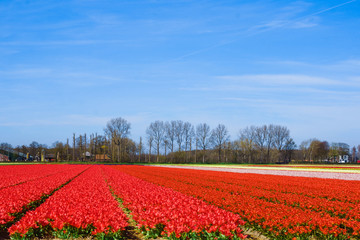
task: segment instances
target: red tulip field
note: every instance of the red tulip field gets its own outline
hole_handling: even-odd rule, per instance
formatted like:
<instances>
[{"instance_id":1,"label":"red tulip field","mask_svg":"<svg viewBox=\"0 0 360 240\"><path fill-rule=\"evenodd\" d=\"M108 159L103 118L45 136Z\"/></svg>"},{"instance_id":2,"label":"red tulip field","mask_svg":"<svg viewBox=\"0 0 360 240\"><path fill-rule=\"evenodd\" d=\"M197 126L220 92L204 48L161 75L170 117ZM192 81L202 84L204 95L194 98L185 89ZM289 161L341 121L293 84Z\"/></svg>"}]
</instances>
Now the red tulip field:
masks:
<instances>
[{"instance_id":1,"label":"red tulip field","mask_svg":"<svg viewBox=\"0 0 360 240\"><path fill-rule=\"evenodd\" d=\"M360 181L305 177L283 176L266 174L240 173L150 166L118 165L13 165L0 167L0 228L2 235L15 239L50 238L70 238L89 237L97 239L129 239L129 229L133 228L145 239L257 239L253 236L247 236L243 231L250 229L257 232L270 239L289 239L293 240L314 239L360 239Z\"/></svg>"}]
</instances>

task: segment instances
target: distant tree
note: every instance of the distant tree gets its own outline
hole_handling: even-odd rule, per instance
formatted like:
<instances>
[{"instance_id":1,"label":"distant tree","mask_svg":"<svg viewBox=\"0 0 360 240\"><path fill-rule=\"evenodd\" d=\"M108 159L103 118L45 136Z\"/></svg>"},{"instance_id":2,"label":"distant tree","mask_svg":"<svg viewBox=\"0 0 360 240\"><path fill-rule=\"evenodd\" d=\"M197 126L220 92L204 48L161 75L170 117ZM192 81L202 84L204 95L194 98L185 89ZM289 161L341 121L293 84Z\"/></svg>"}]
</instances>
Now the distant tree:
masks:
<instances>
[{"instance_id":1,"label":"distant tree","mask_svg":"<svg viewBox=\"0 0 360 240\"><path fill-rule=\"evenodd\" d=\"M337 143L332 143L329 149L329 155L332 160L335 161L339 155L339 147Z\"/></svg>"},{"instance_id":2,"label":"distant tree","mask_svg":"<svg viewBox=\"0 0 360 240\"><path fill-rule=\"evenodd\" d=\"M151 138L152 138L156 146L157 157L156 162L159 162L160 151L160 147L162 144L164 139L165 133L165 126L163 121L156 121L152 123L151 123L149 127L147 128L146 132L150 139Z\"/></svg>"},{"instance_id":3,"label":"distant tree","mask_svg":"<svg viewBox=\"0 0 360 240\"><path fill-rule=\"evenodd\" d=\"M165 137L168 143L167 145L168 145L172 154L174 151L174 146L176 139L176 121L165 122ZM172 160L173 158L173 153L171 156Z\"/></svg>"},{"instance_id":4,"label":"distant tree","mask_svg":"<svg viewBox=\"0 0 360 240\"><path fill-rule=\"evenodd\" d=\"M149 147L149 154L148 161L150 164L151 160L151 151L154 140L153 136L152 135L148 135L147 138L148 143Z\"/></svg>"},{"instance_id":5,"label":"distant tree","mask_svg":"<svg viewBox=\"0 0 360 240\"><path fill-rule=\"evenodd\" d=\"M350 147L349 145L345 143L340 142L338 143L337 144L339 148L339 151L340 155L349 155L350 153Z\"/></svg>"},{"instance_id":6,"label":"distant tree","mask_svg":"<svg viewBox=\"0 0 360 240\"><path fill-rule=\"evenodd\" d=\"M69 142L69 138L67 138L67 142L65 146L66 156L66 160L69 161L69 149L70 147Z\"/></svg>"},{"instance_id":7,"label":"distant tree","mask_svg":"<svg viewBox=\"0 0 360 240\"><path fill-rule=\"evenodd\" d=\"M240 148L243 153L243 161L247 161L249 163L253 163L254 159L255 150L256 146L255 141L255 135L256 127L252 126L242 129L239 133L239 142Z\"/></svg>"},{"instance_id":8,"label":"distant tree","mask_svg":"<svg viewBox=\"0 0 360 240\"><path fill-rule=\"evenodd\" d=\"M355 164L356 160L356 148L357 147L353 146L352 151L352 162L354 162Z\"/></svg>"},{"instance_id":9,"label":"distant tree","mask_svg":"<svg viewBox=\"0 0 360 240\"><path fill-rule=\"evenodd\" d=\"M139 157L138 162L141 162L141 157L143 148L142 137L140 137L140 140L138 145L138 149Z\"/></svg>"},{"instance_id":10,"label":"distant tree","mask_svg":"<svg viewBox=\"0 0 360 240\"><path fill-rule=\"evenodd\" d=\"M30 155L34 157L34 159L36 155L41 152L41 147L39 143L35 141L34 141L30 143L28 148L29 150Z\"/></svg>"},{"instance_id":11,"label":"distant tree","mask_svg":"<svg viewBox=\"0 0 360 240\"><path fill-rule=\"evenodd\" d=\"M332 143L329 149L329 154L332 159L333 157L333 160L336 160L339 156L344 155L349 155L350 151L350 148L348 144L339 142L335 142L337 143Z\"/></svg>"},{"instance_id":12,"label":"distant tree","mask_svg":"<svg viewBox=\"0 0 360 240\"><path fill-rule=\"evenodd\" d=\"M131 125L128 121L120 117L119 118L115 118L110 120L107 124L105 129L104 130L105 133L112 141L117 147L118 152L117 153L117 161L120 162L121 158L122 143L124 138L128 137L130 133Z\"/></svg>"},{"instance_id":13,"label":"distant tree","mask_svg":"<svg viewBox=\"0 0 360 240\"><path fill-rule=\"evenodd\" d=\"M211 140L218 152L218 161L220 162L222 161L221 157L221 153L225 143L230 139L227 128L223 124L219 124L216 128L212 130L211 135Z\"/></svg>"},{"instance_id":14,"label":"distant tree","mask_svg":"<svg viewBox=\"0 0 360 240\"><path fill-rule=\"evenodd\" d=\"M265 125L258 127L251 126L249 130L252 131L253 141L255 145L259 152L260 158L260 162L262 163L266 162L270 162L270 153L274 143L273 140L274 140L275 132L276 127L274 125L270 124L271 125Z\"/></svg>"},{"instance_id":15,"label":"distant tree","mask_svg":"<svg viewBox=\"0 0 360 240\"><path fill-rule=\"evenodd\" d=\"M285 160L288 162L290 162L292 158L293 152L295 151L296 147L296 145L293 139L291 138L289 138L286 143L284 147L285 153Z\"/></svg>"},{"instance_id":16,"label":"distant tree","mask_svg":"<svg viewBox=\"0 0 360 240\"><path fill-rule=\"evenodd\" d=\"M310 152L311 160L321 160L326 159L329 153L329 145L327 141L320 141L316 139L313 139L310 145Z\"/></svg>"},{"instance_id":17,"label":"distant tree","mask_svg":"<svg viewBox=\"0 0 360 240\"><path fill-rule=\"evenodd\" d=\"M175 126L175 135L176 141L178 145L178 151L180 152L182 151L182 147L184 139L184 122L180 120L177 120Z\"/></svg>"},{"instance_id":18,"label":"distant tree","mask_svg":"<svg viewBox=\"0 0 360 240\"><path fill-rule=\"evenodd\" d=\"M269 134L267 125L264 125L260 127L255 127L253 128L254 132L253 134L254 138L254 142L260 153L260 162L264 162L265 155L265 151L267 146L268 133ZM268 148L270 151L271 144L269 144L269 148Z\"/></svg>"},{"instance_id":19,"label":"distant tree","mask_svg":"<svg viewBox=\"0 0 360 240\"><path fill-rule=\"evenodd\" d=\"M267 155L266 162L270 162L270 151L273 145L275 130L276 129L274 125L271 124L267 126L265 127L267 128L263 127L265 129L263 130L265 133L265 141L267 149Z\"/></svg>"},{"instance_id":20,"label":"distant tree","mask_svg":"<svg viewBox=\"0 0 360 240\"><path fill-rule=\"evenodd\" d=\"M192 144L195 133L194 127L193 127L191 123L187 122L185 122L184 125L184 136L185 146L185 150L187 153L190 149L189 154L186 155L186 160L187 162L190 152L191 154L192 148Z\"/></svg>"},{"instance_id":21,"label":"distant tree","mask_svg":"<svg viewBox=\"0 0 360 240\"><path fill-rule=\"evenodd\" d=\"M203 151L203 155L202 162L205 163L205 153L211 143L210 140L211 135L210 126L205 123L200 123L202 124L198 124L196 128L196 136L198 140L198 144L202 150Z\"/></svg>"},{"instance_id":22,"label":"distant tree","mask_svg":"<svg viewBox=\"0 0 360 240\"><path fill-rule=\"evenodd\" d=\"M276 125L277 126L274 126L273 134L274 132L273 145L276 150L277 150L278 154L278 160L280 160L282 153L282 152L287 141L289 140L290 136L290 131L286 128L288 127Z\"/></svg>"},{"instance_id":23,"label":"distant tree","mask_svg":"<svg viewBox=\"0 0 360 240\"><path fill-rule=\"evenodd\" d=\"M303 160L310 160L311 156L310 157L311 153L311 149L310 146L312 141L317 140L315 139L310 139L302 141L299 147L302 153L303 157L302 161Z\"/></svg>"},{"instance_id":24,"label":"distant tree","mask_svg":"<svg viewBox=\"0 0 360 240\"><path fill-rule=\"evenodd\" d=\"M75 148L76 146L75 145L75 140L76 142L75 138L76 140L75 133L73 133L73 147L72 156L72 160L75 161Z\"/></svg>"},{"instance_id":25,"label":"distant tree","mask_svg":"<svg viewBox=\"0 0 360 240\"><path fill-rule=\"evenodd\" d=\"M52 152L55 156L55 158L56 160L65 159L65 145L61 142L57 141L52 144Z\"/></svg>"},{"instance_id":26,"label":"distant tree","mask_svg":"<svg viewBox=\"0 0 360 240\"><path fill-rule=\"evenodd\" d=\"M9 157L10 160L15 160L11 158L13 158L13 146L11 144L3 142L3 143L0 144L0 150L2 150L1 152ZM25 153L27 152L26 150Z\"/></svg>"}]
</instances>

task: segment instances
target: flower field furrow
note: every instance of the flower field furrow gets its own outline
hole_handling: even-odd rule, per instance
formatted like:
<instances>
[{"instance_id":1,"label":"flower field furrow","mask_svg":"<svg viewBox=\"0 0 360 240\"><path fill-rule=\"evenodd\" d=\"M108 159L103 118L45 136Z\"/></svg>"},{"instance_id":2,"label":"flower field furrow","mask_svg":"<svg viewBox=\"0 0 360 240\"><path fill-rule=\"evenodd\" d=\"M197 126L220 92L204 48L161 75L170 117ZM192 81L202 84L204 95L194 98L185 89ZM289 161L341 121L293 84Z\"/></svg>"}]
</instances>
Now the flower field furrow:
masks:
<instances>
[{"instance_id":1,"label":"flower field furrow","mask_svg":"<svg viewBox=\"0 0 360 240\"><path fill-rule=\"evenodd\" d=\"M259 179L259 175L247 174L241 176L238 174L228 173L225 181L218 178L216 174L212 174L204 171L198 171L190 178L179 173L172 172L172 168L164 174L156 174L156 170L151 173L155 178L161 175L161 178L172 180L173 173L177 175L176 181L184 183L192 184L192 181L196 181L197 186L216 189L220 191L224 191L241 194L242 193L256 197L264 200L283 204L302 209L310 209L317 212L322 211L343 218L353 218L357 214L348 215L349 211L355 208L359 205L360 199L359 191L352 191L356 186L360 187L359 181L349 181L316 179L294 178L299 180L295 182L289 182L283 177L263 176ZM305 193L303 190L304 185L307 186ZM312 184L315 180L317 184ZM208 184L212 182L217 184ZM270 179L272 184L269 184ZM195 170L189 170L190 172ZM279 180L283 180L281 183Z\"/></svg>"},{"instance_id":2,"label":"flower field furrow","mask_svg":"<svg viewBox=\"0 0 360 240\"><path fill-rule=\"evenodd\" d=\"M31 203L38 200L47 195L74 177L79 174L87 168L87 166L78 166L74 167L71 167L68 171L62 172L46 177L39 179L36 181L31 181L18 185L7 188L0 189L0 226L4 225L9 222L15 219L15 214L21 212L24 208L28 208Z\"/></svg>"},{"instance_id":3,"label":"flower field furrow","mask_svg":"<svg viewBox=\"0 0 360 240\"><path fill-rule=\"evenodd\" d=\"M28 238L37 237L42 237L47 235L51 235L62 238L78 237L82 235L96 235L101 238L106 236L116 238L121 238L121 232L128 224L126 215L119 206L119 204L112 195L106 182L100 166L93 166L72 181L64 187L56 192L34 211L27 212L23 218L8 230L13 238L24 236Z\"/></svg>"},{"instance_id":4,"label":"flower field furrow","mask_svg":"<svg viewBox=\"0 0 360 240\"><path fill-rule=\"evenodd\" d=\"M284 239L291 239L291 237L304 237L314 235L319 235L323 238L345 239L349 237L360 239L359 203L356 197L359 193L356 182L337 180L322 180L266 175L238 174L218 172L149 167L129 166L117 167L124 172L140 178L144 180L168 187L188 195L194 196L238 214L251 223L253 227L260 229L273 238L280 236ZM320 192L322 188L321 196L316 197L316 192ZM325 181L332 187L326 187ZM338 192L331 192L334 188ZM290 190L295 191L293 195ZM337 195L334 199L330 197ZM291 184L298 187L291 187Z\"/></svg>"},{"instance_id":5,"label":"flower field furrow","mask_svg":"<svg viewBox=\"0 0 360 240\"><path fill-rule=\"evenodd\" d=\"M114 192L118 197L122 199L124 206L130 210L134 220L138 223L138 227L143 230L145 235L150 236L162 236L176 238L200 238L209 235L214 238L219 237L223 239L228 238L246 238L241 232L240 225L245 224L238 215L232 213L206 203L200 200L142 180L121 172L122 167L114 169L106 166L105 170L108 177L108 181Z\"/></svg>"},{"instance_id":6,"label":"flower field furrow","mask_svg":"<svg viewBox=\"0 0 360 240\"><path fill-rule=\"evenodd\" d=\"M0 190L4 188L17 185L26 182L35 180L62 172L72 170L70 169L75 168L78 166L66 165L10 165L6 166L1 166L0 171Z\"/></svg>"},{"instance_id":7,"label":"flower field furrow","mask_svg":"<svg viewBox=\"0 0 360 240\"><path fill-rule=\"evenodd\" d=\"M165 177L171 177L172 173L177 174L179 181L189 181L188 173L194 173L192 178L201 179L206 178L208 181L219 182L232 185L243 186L248 189L250 188L263 189L269 191L279 192L283 193L296 194L313 198L321 198L346 202L350 201L354 203L360 203L360 191L354 191L348 186L353 186L355 189L360 186L360 181L345 181L334 179L318 179L303 177L297 178L299 181L287 181L288 177L286 176L274 176L254 174L250 174L226 173L226 182L217 177L222 173L217 172L213 175L212 171L193 170L189 169L184 176L175 169L167 168L166 172L169 173ZM304 185L308 186L306 192L302 191ZM270 178L273 184L268 184ZM316 182L316 184L312 183Z\"/></svg>"}]
</instances>

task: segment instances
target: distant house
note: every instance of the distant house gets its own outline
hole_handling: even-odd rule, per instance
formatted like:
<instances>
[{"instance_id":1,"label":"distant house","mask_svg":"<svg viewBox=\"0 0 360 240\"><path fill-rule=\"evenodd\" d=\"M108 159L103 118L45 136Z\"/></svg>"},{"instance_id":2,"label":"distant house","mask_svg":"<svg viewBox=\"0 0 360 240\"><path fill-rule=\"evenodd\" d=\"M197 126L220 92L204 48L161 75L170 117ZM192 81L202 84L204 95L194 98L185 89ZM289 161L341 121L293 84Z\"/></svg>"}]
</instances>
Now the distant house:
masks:
<instances>
[{"instance_id":1,"label":"distant house","mask_svg":"<svg viewBox=\"0 0 360 240\"><path fill-rule=\"evenodd\" d=\"M1 154L0 155L0 162L5 162L10 161L8 156Z\"/></svg>"},{"instance_id":2,"label":"distant house","mask_svg":"<svg viewBox=\"0 0 360 240\"><path fill-rule=\"evenodd\" d=\"M95 161L97 161L106 162L111 160L108 155L104 154L96 154L95 157Z\"/></svg>"},{"instance_id":3,"label":"distant house","mask_svg":"<svg viewBox=\"0 0 360 240\"><path fill-rule=\"evenodd\" d=\"M349 163L349 155L339 155L338 162L339 163Z\"/></svg>"},{"instance_id":4,"label":"distant house","mask_svg":"<svg viewBox=\"0 0 360 240\"><path fill-rule=\"evenodd\" d=\"M45 157L45 161L51 162L56 160L56 158L55 154L46 154Z\"/></svg>"}]
</instances>

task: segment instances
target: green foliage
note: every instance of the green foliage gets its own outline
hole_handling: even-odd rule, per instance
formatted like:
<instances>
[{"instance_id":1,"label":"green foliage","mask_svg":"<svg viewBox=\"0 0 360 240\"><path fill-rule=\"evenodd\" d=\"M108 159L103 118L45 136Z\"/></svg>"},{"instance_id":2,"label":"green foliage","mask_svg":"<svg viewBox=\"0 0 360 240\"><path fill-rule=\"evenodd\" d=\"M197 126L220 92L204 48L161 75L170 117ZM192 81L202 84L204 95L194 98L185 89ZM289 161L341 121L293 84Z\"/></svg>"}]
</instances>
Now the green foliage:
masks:
<instances>
[{"instance_id":1,"label":"green foliage","mask_svg":"<svg viewBox=\"0 0 360 240\"><path fill-rule=\"evenodd\" d=\"M54 238L52 237L63 239L69 239L85 237L92 236L92 232L95 230L95 226L89 225L85 228L77 228L73 226L66 225L61 229L55 229L48 225L43 226L38 223L36 228L30 228L27 233L22 235L18 233L13 234L9 237L14 240L22 240L38 238ZM114 239L116 240L125 239L123 231L119 231L115 232L107 231L109 232L105 232L99 233L95 235L96 238L102 240L109 240Z\"/></svg>"},{"instance_id":2,"label":"green foliage","mask_svg":"<svg viewBox=\"0 0 360 240\"><path fill-rule=\"evenodd\" d=\"M164 229L165 227L166 226L162 224L158 224L155 226L156 227L151 229L144 227L146 226L141 226L140 229L145 238L147 239L161 237Z\"/></svg>"},{"instance_id":3,"label":"green foliage","mask_svg":"<svg viewBox=\"0 0 360 240\"><path fill-rule=\"evenodd\" d=\"M169 234L164 231L166 225L162 224L157 224L155 227L150 229L144 226L140 227L140 229L142 233L146 239L153 239L161 237L161 238L173 240L211 240L215 239L220 240L227 240L231 239L236 240L240 240L240 238L236 236L234 232L232 237L227 236L223 234L218 231L214 232L209 232L204 230L200 232L196 232L192 231L182 233L179 235L174 234L176 233L171 233Z\"/></svg>"}]
</instances>

